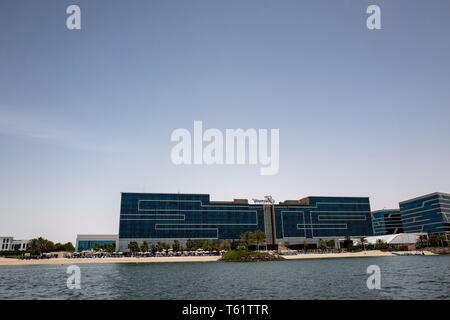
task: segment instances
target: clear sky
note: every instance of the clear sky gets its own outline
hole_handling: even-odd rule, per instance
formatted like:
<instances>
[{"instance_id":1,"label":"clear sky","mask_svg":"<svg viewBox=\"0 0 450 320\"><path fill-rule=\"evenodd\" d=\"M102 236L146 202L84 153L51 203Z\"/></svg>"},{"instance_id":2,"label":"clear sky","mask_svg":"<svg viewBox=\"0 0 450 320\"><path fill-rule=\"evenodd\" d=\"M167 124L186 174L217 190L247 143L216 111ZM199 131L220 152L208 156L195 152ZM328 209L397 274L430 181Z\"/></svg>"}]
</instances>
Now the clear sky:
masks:
<instances>
[{"instance_id":1,"label":"clear sky","mask_svg":"<svg viewBox=\"0 0 450 320\"><path fill-rule=\"evenodd\" d=\"M450 192L450 1L378 1L340 0L318 1L282 0L92 1L38 1L2 0L0 4L0 234L24 239L41 236L57 241L74 241L77 233L118 233L120 192L164 192L209 193L213 200L229 200L233 198L260 198L270 193L276 201L301 198L310 195L351 196L370 196L372 209L398 207L399 201L435 191ZM193 120L202 120L205 128L280 129L280 169L276 176L260 176L259 165L224 166L175 166L170 159L172 131L177 128L193 129ZM66 29L66 9L71 3L81 6L81 31ZM368 30L366 9L371 3L381 6L381 30Z\"/></svg>"}]
</instances>

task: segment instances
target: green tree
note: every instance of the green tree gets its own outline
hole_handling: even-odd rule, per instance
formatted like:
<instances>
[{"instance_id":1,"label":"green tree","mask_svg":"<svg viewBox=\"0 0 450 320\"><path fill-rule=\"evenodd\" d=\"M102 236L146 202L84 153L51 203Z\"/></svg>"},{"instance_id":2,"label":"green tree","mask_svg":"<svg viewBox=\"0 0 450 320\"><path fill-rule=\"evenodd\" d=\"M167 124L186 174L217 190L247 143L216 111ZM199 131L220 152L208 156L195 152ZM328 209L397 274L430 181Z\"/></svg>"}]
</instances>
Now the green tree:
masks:
<instances>
[{"instance_id":1,"label":"green tree","mask_svg":"<svg viewBox=\"0 0 450 320\"><path fill-rule=\"evenodd\" d=\"M129 250L130 248L131 253L133 253L139 250L139 244L135 241L131 241L128 245Z\"/></svg>"},{"instance_id":2,"label":"green tree","mask_svg":"<svg viewBox=\"0 0 450 320\"><path fill-rule=\"evenodd\" d=\"M423 235L420 235L416 243L416 248L424 248L426 246L427 242L428 241L427 236Z\"/></svg>"},{"instance_id":3,"label":"green tree","mask_svg":"<svg viewBox=\"0 0 450 320\"><path fill-rule=\"evenodd\" d=\"M212 246L212 250L215 251L219 251L220 249L220 243L217 241L213 241Z\"/></svg>"},{"instance_id":4,"label":"green tree","mask_svg":"<svg viewBox=\"0 0 450 320\"><path fill-rule=\"evenodd\" d=\"M192 239L188 239L186 242L186 249L187 247L188 251L192 251L192 250L194 247L194 241Z\"/></svg>"},{"instance_id":5,"label":"green tree","mask_svg":"<svg viewBox=\"0 0 450 320\"><path fill-rule=\"evenodd\" d=\"M63 245L64 247L64 251L70 252L74 252L75 250L75 248L71 242L68 242ZM114 247L115 249L115 246Z\"/></svg>"},{"instance_id":6,"label":"green tree","mask_svg":"<svg viewBox=\"0 0 450 320\"><path fill-rule=\"evenodd\" d=\"M376 240L375 249L380 250L384 250L388 248L389 247L388 244L381 239Z\"/></svg>"},{"instance_id":7,"label":"green tree","mask_svg":"<svg viewBox=\"0 0 450 320\"><path fill-rule=\"evenodd\" d=\"M434 234L429 235L428 240L429 238L429 244L434 247L438 247L439 246L444 247L447 243L447 241L444 235L436 233Z\"/></svg>"},{"instance_id":8,"label":"green tree","mask_svg":"<svg viewBox=\"0 0 450 320\"><path fill-rule=\"evenodd\" d=\"M290 243L289 241L284 241L283 244L285 247L289 249Z\"/></svg>"},{"instance_id":9,"label":"green tree","mask_svg":"<svg viewBox=\"0 0 450 320\"><path fill-rule=\"evenodd\" d=\"M156 245L152 243L150 246L150 247L152 254L155 254L158 250L157 246Z\"/></svg>"},{"instance_id":10,"label":"green tree","mask_svg":"<svg viewBox=\"0 0 450 320\"><path fill-rule=\"evenodd\" d=\"M266 234L260 230L258 228L253 234L253 239L257 246L257 250L259 250L260 243L261 244L265 244L266 242Z\"/></svg>"},{"instance_id":11,"label":"green tree","mask_svg":"<svg viewBox=\"0 0 450 320\"><path fill-rule=\"evenodd\" d=\"M240 240L241 245L243 245L248 251L249 246L253 244L254 243L253 234L250 232L246 232L241 235Z\"/></svg>"},{"instance_id":12,"label":"green tree","mask_svg":"<svg viewBox=\"0 0 450 320\"><path fill-rule=\"evenodd\" d=\"M344 247L349 251L351 251L353 248L353 240L351 240L350 236L346 236L344 242Z\"/></svg>"},{"instance_id":13,"label":"green tree","mask_svg":"<svg viewBox=\"0 0 450 320\"><path fill-rule=\"evenodd\" d=\"M323 239L319 239L319 243L317 244L319 244L319 248L322 250L326 249L327 245L325 241Z\"/></svg>"},{"instance_id":14,"label":"green tree","mask_svg":"<svg viewBox=\"0 0 450 320\"><path fill-rule=\"evenodd\" d=\"M306 254L308 246L308 243L306 239L303 241L304 253Z\"/></svg>"},{"instance_id":15,"label":"green tree","mask_svg":"<svg viewBox=\"0 0 450 320\"><path fill-rule=\"evenodd\" d=\"M364 251L365 249L365 243L367 243L367 242L366 238L362 237L359 239L360 245L361 246Z\"/></svg>"},{"instance_id":16,"label":"green tree","mask_svg":"<svg viewBox=\"0 0 450 320\"><path fill-rule=\"evenodd\" d=\"M329 240L325 243L327 243L327 247L332 248L334 248L335 244L334 240Z\"/></svg>"},{"instance_id":17,"label":"green tree","mask_svg":"<svg viewBox=\"0 0 450 320\"><path fill-rule=\"evenodd\" d=\"M206 240L202 242L201 247L204 250L211 251L213 248L213 244L210 240Z\"/></svg>"},{"instance_id":18,"label":"green tree","mask_svg":"<svg viewBox=\"0 0 450 320\"><path fill-rule=\"evenodd\" d=\"M111 253L115 252L116 248L115 250L115 244L106 244L103 246L105 251L109 253Z\"/></svg>"},{"instance_id":19,"label":"green tree","mask_svg":"<svg viewBox=\"0 0 450 320\"><path fill-rule=\"evenodd\" d=\"M227 240L223 240L220 244L219 248L221 249L219 250L223 250L227 251L231 249L231 246L229 241Z\"/></svg>"},{"instance_id":20,"label":"green tree","mask_svg":"<svg viewBox=\"0 0 450 320\"><path fill-rule=\"evenodd\" d=\"M140 251L143 252L148 252L149 248L148 242L144 240L141 246L140 247Z\"/></svg>"},{"instance_id":21,"label":"green tree","mask_svg":"<svg viewBox=\"0 0 450 320\"><path fill-rule=\"evenodd\" d=\"M31 251L39 254L54 251L56 250L56 246L53 242L48 240L41 237L37 238L31 239L27 246L27 249Z\"/></svg>"},{"instance_id":22,"label":"green tree","mask_svg":"<svg viewBox=\"0 0 450 320\"><path fill-rule=\"evenodd\" d=\"M176 251L181 251L182 249L182 248L179 241L178 240L174 240L172 247L173 250Z\"/></svg>"}]
</instances>

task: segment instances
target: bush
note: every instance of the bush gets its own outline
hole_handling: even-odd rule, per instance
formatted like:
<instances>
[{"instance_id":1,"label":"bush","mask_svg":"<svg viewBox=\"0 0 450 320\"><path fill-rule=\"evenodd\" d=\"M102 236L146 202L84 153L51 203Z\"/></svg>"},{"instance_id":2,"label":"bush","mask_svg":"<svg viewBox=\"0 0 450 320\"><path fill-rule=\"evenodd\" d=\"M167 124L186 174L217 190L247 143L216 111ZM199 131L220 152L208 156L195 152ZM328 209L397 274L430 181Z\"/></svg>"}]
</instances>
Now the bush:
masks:
<instances>
[{"instance_id":1,"label":"bush","mask_svg":"<svg viewBox=\"0 0 450 320\"><path fill-rule=\"evenodd\" d=\"M230 260L239 259L244 257L257 256L264 256L269 255L269 253L263 252L252 251L242 250L230 250L226 252L225 252L223 256L222 255L223 260Z\"/></svg>"}]
</instances>

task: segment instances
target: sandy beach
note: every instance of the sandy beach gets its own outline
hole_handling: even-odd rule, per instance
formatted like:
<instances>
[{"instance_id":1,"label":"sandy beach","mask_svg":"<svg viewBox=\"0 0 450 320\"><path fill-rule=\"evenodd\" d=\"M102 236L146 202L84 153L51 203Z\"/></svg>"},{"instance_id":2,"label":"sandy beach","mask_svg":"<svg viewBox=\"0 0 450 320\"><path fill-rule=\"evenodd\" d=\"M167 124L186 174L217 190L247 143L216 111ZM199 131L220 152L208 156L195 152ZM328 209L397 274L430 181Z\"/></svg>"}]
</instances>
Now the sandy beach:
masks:
<instances>
[{"instance_id":1,"label":"sandy beach","mask_svg":"<svg viewBox=\"0 0 450 320\"><path fill-rule=\"evenodd\" d=\"M59 264L63 265L80 264L114 263L152 263L175 262L212 262L220 260L220 256L177 256L175 257L149 257L139 258L135 257L115 258L87 258L79 259L57 258L51 259L25 260L5 258L0 258L0 266L12 266L35 265L50 265ZM299 259L316 259L335 258L368 257L378 257L382 256L397 257L390 252L384 252L376 250L368 251L353 253L338 253L316 254L283 255L284 258L288 260ZM409 251L401 253L420 253L423 251ZM435 255L435 254L424 250L425 255Z\"/></svg>"},{"instance_id":2,"label":"sandy beach","mask_svg":"<svg viewBox=\"0 0 450 320\"><path fill-rule=\"evenodd\" d=\"M390 257L399 257L389 252L385 252L377 250L373 250L369 251L365 251L352 253L337 253L315 254L305 254L291 255L293 256L287 255L282 256L287 260L296 259L310 259L333 258L347 258L370 257L379 257L383 256ZM407 253L416 254L422 254L422 251L402 251L397 253L405 254ZM424 255L437 255L428 251L424 251Z\"/></svg>"},{"instance_id":3,"label":"sandy beach","mask_svg":"<svg viewBox=\"0 0 450 320\"><path fill-rule=\"evenodd\" d=\"M145 263L178 262L210 262L217 261L221 256L177 256L175 257L143 257L105 258L82 258L78 259L60 258L47 259L25 260L4 258L0 258L0 266L9 266L38 265L43 265L62 264L66 265L75 264L87 264L110 263Z\"/></svg>"}]
</instances>

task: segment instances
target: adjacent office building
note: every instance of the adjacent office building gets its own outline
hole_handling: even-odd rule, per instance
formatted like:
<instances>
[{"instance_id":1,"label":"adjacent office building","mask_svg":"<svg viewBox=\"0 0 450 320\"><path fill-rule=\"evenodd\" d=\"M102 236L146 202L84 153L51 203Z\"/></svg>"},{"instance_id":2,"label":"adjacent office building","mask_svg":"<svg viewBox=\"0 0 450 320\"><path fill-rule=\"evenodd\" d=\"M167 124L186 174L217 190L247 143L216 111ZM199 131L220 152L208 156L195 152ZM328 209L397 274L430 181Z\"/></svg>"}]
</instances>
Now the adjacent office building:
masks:
<instances>
[{"instance_id":1,"label":"adjacent office building","mask_svg":"<svg viewBox=\"0 0 450 320\"><path fill-rule=\"evenodd\" d=\"M3 251L19 250L22 251L26 250L29 240L16 240L15 241L13 237L0 237L0 250Z\"/></svg>"},{"instance_id":2,"label":"adjacent office building","mask_svg":"<svg viewBox=\"0 0 450 320\"><path fill-rule=\"evenodd\" d=\"M450 240L450 194L438 192L430 194L414 198L406 201L400 202L400 212L404 231L408 233L420 232L433 233L440 233L445 235Z\"/></svg>"},{"instance_id":3,"label":"adjacent office building","mask_svg":"<svg viewBox=\"0 0 450 320\"><path fill-rule=\"evenodd\" d=\"M302 243L305 239L310 243L316 242L320 239L327 240L341 238L347 236L355 237L372 236L373 232L369 199L365 197L309 197L298 200L289 200L278 203L249 204L247 199L236 199L232 201L210 201L210 194L172 194L150 193L122 193L119 230L119 251L128 251L128 244L132 241L154 243L161 241L170 243L178 239L183 245L187 239L198 240L238 240L243 233L247 231L252 232L259 229L266 233L267 244L276 244L288 241L292 244Z\"/></svg>"},{"instance_id":4,"label":"adjacent office building","mask_svg":"<svg viewBox=\"0 0 450 320\"><path fill-rule=\"evenodd\" d=\"M382 209L384 210L372 211L372 221L374 234L375 236L388 235L394 234L403 233L403 225L400 212L400 209Z\"/></svg>"},{"instance_id":5,"label":"adjacent office building","mask_svg":"<svg viewBox=\"0 0 450 320\"><path fill-rule=\"evenodd\" d=\"M101 246L106 245L114 245L116 248L116 252L118 249L117 245L118 243L118 235L93 235L89 234L91 235L78 235L76 241L76 251L80 252L85 251L90 251L97 245Z\"/></svg>"}]
</instances>

